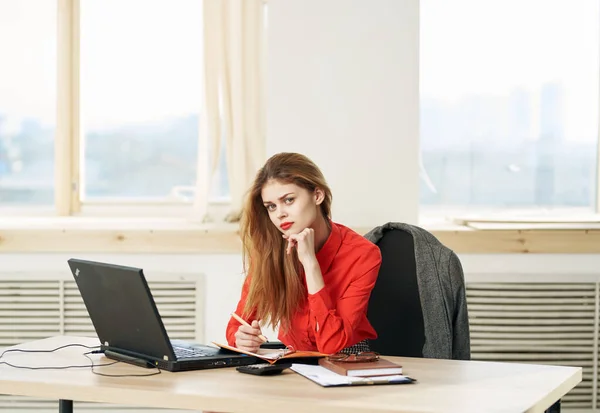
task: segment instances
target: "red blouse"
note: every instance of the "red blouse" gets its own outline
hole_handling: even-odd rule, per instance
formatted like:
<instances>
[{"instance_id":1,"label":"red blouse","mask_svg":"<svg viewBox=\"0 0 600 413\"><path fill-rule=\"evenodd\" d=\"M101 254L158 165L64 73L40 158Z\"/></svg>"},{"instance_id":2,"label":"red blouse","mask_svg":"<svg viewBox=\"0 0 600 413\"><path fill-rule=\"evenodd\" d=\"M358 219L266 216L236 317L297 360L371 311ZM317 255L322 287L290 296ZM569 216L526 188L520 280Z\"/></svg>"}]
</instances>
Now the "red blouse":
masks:
<instances>
[{"instance_id":1,"label":"red blouse","mask_svg":"<svg viewBox=\"0 0 600 413\"><path fill-rule=\"evenodd\" d=\"M298 350L311 350L331 354L366 339L373 339L378 336L366 317L368 301L376 280L381 263L381 254L377 246L347 227L332 222L332 230L325 244L316 255L323 277L325 286L315 294L310 294L302 307L293 318L286 334L279 332L279 341ZM234 347L236 333L240 323L231 317L226 332L228 343ZM236 310L237 314L242 315L248 293L250 277L247 277L243 286L241 297ZM246 321L251 322L255 317L249 317Z\"/></svg>"}]
</instances>

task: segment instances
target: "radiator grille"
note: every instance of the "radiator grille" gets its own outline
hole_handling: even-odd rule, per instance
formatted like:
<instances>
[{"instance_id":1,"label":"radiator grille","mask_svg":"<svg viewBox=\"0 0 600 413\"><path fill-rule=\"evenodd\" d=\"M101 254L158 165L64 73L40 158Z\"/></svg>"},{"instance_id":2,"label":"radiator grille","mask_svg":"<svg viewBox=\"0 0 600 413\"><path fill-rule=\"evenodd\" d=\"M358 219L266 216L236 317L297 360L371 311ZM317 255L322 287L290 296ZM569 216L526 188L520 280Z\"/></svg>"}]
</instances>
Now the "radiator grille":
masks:
<instances>
[{"instance_id":1,"label":"radiator grille","mask_svg":"<svg viewBox=\"0 0 600 413\"><path fill-rule=\"evenodd\" d=\"M472 359L476 360L497 361L576 366L583 368L583 381L562 399L562 407L566 409L583 408L588 409L595 408L595 399L597 391L593 389L594 363L597 363L597 289L595 284L533 283L469 283L467 287L467 298L470 322Z\"/></svg>"},{"instance_id":2,"label":"radiator grille","mask_svg":"<svg viewBox=\"0 0 600 413\"><path fill-rule=\"evenodd\" d=\"M12 346L22 342L45 338L56 335L97 336L75 283L71 280L29 280L0 280L0 347ZM201 320L203 319L202 308L198 301L202 293L201 277L187 277L165 275L159 279L148 279L149 286L170 338L202 341ZM58 410L58 402L54 400L45 400L26 397L0 395L0 410L24 412L54 412ZM77 411L110 411L114 413L121 411L130 412L141 409L127 406L75 402ZM153 410L144 407L143 411ZM161 409L153 409L163 411L170 411Z\"/></svg>"}]
</instances>

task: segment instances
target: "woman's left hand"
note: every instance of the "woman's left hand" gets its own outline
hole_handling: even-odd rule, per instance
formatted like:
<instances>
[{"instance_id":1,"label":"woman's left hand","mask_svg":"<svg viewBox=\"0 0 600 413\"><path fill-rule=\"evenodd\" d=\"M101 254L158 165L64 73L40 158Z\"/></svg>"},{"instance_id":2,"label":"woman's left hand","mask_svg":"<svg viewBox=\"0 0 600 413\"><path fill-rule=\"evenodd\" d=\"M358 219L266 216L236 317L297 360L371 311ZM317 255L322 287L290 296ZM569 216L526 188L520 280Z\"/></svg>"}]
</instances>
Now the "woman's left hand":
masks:
<instances>
[{"instance_id":1,"label":"woman's left hand","mask_svg":"<svg viewBox=\"0 0 600 413\"><path fill-rule=\"evenodd\" d=\"M307 228L297 234L283 235L283 238L288 241L287 249L287 254L290 254L294 247L297 249L298 257L301 263L304 267L317 261L316 260L314 238L314 230L311 228Z\"/></svg>"}]
</instances>

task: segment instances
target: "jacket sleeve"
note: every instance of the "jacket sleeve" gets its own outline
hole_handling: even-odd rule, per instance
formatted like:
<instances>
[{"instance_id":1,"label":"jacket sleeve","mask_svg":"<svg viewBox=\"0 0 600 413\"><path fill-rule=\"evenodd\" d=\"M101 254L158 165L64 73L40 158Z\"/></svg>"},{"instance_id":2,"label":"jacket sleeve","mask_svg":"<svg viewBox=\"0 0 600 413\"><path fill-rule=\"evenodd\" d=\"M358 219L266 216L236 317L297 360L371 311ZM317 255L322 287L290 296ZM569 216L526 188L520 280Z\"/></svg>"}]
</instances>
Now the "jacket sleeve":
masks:
<instances>
[{"instance_id":1,"label":"jacket sleeve","mask_svg":"<svg viewBox=\"0 0 600 413\"><path fill-rule=\"evenodd\" d=\"M255 312L248 314L243 313L246 302L250 284L251 278L250 276L247 276L244 282L242 289L241 297L239 301L235 311L240 317L244 318L247 322L251 323L255 318ZM236 320L231 316L226 330L226 335L227 341L230 346L236 346L236 341L235 334L238 330L241 323Z\"/></svg>"},{"instance_id":2,"label":"jacket sleeve","mask_svg":"<svg viewBox=\"0 0 600 413\"><path fill-rule=\"evenodd\" d=\"M368 258L361 263L360 268L349 268L348 275L351 280L346 290L337 302L333 301L326 285L321 290L314 294L309 294L308 298L310 313L310 326L314 331L318 350L323 353L330 354L335 353L348 346L354 344L353 339L356 328L366 317L366 312L370 295L376 281L381 263L381 255L379 249L375 246L368 252ZM357 276L351 277L352 272L359 274Z\"/></svg>"},{"instance_id":3,"label":"jacket sleeve","mask_svg":"<svg viewBox=\"0 0 600 413\"><path fill-rule=\"evenodd\" d=\"M452 292L454 300L453 328L452 359L466 360L470 360L470 334L468 312L466 298L466 291L463 270L459 259L455 253L451 252L448 271L452 281Z\"/></svg>"}]
</instances>

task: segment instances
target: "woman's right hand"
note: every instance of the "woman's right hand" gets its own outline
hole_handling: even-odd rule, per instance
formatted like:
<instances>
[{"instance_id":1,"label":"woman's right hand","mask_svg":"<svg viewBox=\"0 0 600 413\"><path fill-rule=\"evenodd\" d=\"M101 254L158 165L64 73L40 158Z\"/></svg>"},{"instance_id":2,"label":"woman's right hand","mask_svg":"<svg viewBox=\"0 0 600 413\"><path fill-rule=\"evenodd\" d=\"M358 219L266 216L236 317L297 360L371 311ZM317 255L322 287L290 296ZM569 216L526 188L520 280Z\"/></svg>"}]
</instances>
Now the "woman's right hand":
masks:
<instances>
[{"instance_id":1,"label":"woman's right hand","mask_svg":"<svg viewBox=\"0 0 600 413\"><path fill-rule=\"evenodd\" d=\"M255 353L259 348L262 343L262 341L259 337L261 334L260 326L256 320L253 320L251 326L242 325L239 326L238 330L235 334L236 340L236 347L245 351L253 352Z\"/></svg>"}]
</instances>

